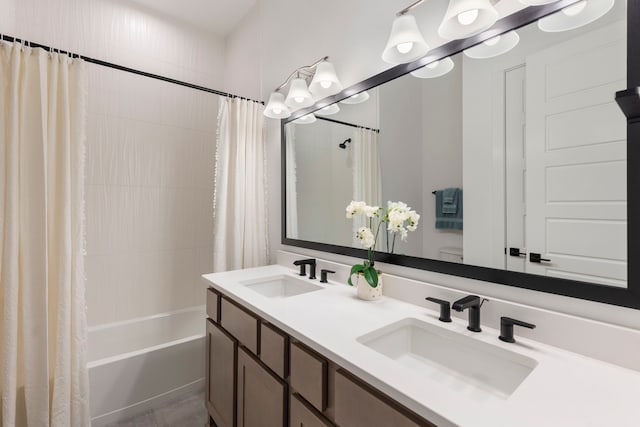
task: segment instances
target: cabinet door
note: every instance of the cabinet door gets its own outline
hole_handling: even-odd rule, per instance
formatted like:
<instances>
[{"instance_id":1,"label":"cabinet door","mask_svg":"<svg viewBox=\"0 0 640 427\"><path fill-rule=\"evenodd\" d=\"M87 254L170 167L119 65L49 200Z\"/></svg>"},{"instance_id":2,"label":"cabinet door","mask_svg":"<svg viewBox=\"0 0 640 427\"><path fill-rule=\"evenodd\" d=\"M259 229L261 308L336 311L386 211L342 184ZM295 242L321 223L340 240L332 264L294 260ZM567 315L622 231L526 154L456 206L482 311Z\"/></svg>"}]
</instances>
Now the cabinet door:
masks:
<instances>
[{"instance_id":1,"label":"cabinet door","mask_svg":"<svg viewBox=\"0 0 640 427\"><path fill-rule=\"evenodd\" d=\"M209 414L213 419L218 427L235 427L236 389L236 377L237 343L233 338L210 320L207 320L206 376L206 401Z\"/></svg>"},{"instance_id":2,"label":"cabinet door","mask_svg":"<svg viewBox=\"0 0 640 427\"><path fill-rule=\"evenodd\" d=\"M292 394L290 401L290 427L333 427L333 424L331 423L313 409L310 405L306 403L296 394Z\"/></svg>"},{"instance_id":3,"label":"cabinet door","mask_svg":"<svg viewBox=\"0 0 640 427\"><path fill-rule=\"evenodd\" d=\"M408 414L397 404L389 400L380 393L361 382L344 371L338 370L335 377L335 421L338 425L346 427L435 427L435 425L421 419L414 414Z\"/></svg>"},{"instance_id":4,"label":"cabinet door","mask_svg":"<svg viewBox=\"0 0 640 427\"><path fill-rule=\"evenodd\" d=\"M237 380L237 427L285 427L285 409L286 385L257 362L243 347L238 351Z\"/></svg>"}]
</instances>

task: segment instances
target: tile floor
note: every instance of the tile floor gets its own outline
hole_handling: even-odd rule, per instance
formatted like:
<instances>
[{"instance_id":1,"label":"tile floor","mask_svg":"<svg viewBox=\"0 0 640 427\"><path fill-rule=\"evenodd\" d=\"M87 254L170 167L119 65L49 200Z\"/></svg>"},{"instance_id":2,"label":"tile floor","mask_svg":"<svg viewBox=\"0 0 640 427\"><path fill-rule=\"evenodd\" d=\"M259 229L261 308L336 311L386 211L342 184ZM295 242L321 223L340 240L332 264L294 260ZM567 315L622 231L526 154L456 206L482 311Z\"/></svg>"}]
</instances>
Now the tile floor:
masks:
<instances>
[{"instance_id":1,"label":"tile floor","mask_svg":"<svg viewBox=\"0 0 640 427\"><path fill-rule=\"evenodd\" d=\"M204 403L204 396L203 392L198 392L185 395L171 401L167 402L160 408L153 410L147 411L132 418L109 425L106 427L203 427L208 419Z\"/></svg>"}]
</instances>

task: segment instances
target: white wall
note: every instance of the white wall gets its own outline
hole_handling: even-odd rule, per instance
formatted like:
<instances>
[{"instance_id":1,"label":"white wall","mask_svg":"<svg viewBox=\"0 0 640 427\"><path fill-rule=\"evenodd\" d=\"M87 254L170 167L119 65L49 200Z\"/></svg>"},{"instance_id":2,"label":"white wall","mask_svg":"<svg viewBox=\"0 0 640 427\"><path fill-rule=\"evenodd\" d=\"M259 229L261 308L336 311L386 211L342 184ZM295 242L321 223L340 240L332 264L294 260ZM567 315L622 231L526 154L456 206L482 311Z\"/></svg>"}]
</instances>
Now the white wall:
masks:
<instances>
[{"instance_id":1,"label":"white wall","mask_svg":"<svg viewBox=\"0 0 640 427\"><path fill-rule=\"evenodd\" d=\"M88 63L89 83L89 118L87 140L87 296L89 325L95 325L149 315L204 303L199 274L212 270L212 188L217 96ZM2 5L0 32L103 60L201 85L222 89L224 70L224 40L197 30L122 0L25 0L13 1L5 0Z\"/></svg>"},{"instance_id":2,"label":"white wall","mask_svg":"<svg viewBox=\"0 0 640 427\"><path fill-rule=\"evenodd\" d=\"M264 30L260 48L264 59L262 65L262 95L263 99L295 68L325 55L330 55L344 84L348 86L388 68L379 58L395 12L406 6L406 2L395 1L373 3L362 0L344 2L333 0L312 3L289 0L264 0L259 2L261 26ZM442 275L419 270L398 267L393 269L395 273L420 280L518 303L525 303L533 306L640 329L640 318L635 310L505 286L484 283L453 276ZM277 121L267 120L267 138L268 142L270 231L273 253L280 247L280 176L279 125ZM350 258L298 248L286 247L285 249L312 256L322 257L344 262L352 262Z\"/></svg>"},{"instance_id":3,"label":"white wall","mask_svg":"<svg viewBox=\"0 0 640 427\"><path fill-rule=\"evenodd\" d=\"M338 144L348 138L353 138L354 128L336 125L327 121L317 120L314 124L295 124L295 143L297 190L298 228L298 239L351 246L352 242L352 221L346 218L344 209L353 198L353 173L350 144L344 149L339 148Z\"/></svg>"},{"instance_id":4,"label":"white wall","mask_svg":"<svg viewBox=\"0 0 640 427\"><path fill-rule=\"evenodd\" d=\"M224 88L227 92L257 100L263 99L261 92L262 63L263 59L261 45L262 23L260 19L260 7L255 6L249 12L237 25L233 32L226 37L225 42L226 47L224 65Z\"/></svg>"},{"instance_id":5,"label":"white wall","mask_svg":"<svg viewBox=\"0 0 640 427\"><path fill-rule=\"evenodd\" d=\"M439 260L441 248L462 248L463 232L458 230L443 230L435 228L435 197L431 191L452 187L463 188L462 147L462 80L463 68L459 58L453 58L455 64L453 70L444 76L434 79L422 79L422 102L423 106L422 133L424 139L422 153L422 194L421 227L423 231L423 257ZM467 217L466 212L463 212L465 222Z\"/></svg>"},{"instance_id":6,"label":"white wall","mask_svg":"<svg viewBox=\"0 0 640 427\"><path fill-rule=\"evenodd\" d=\"M403 201L422 215L422 178L423 174L422 159L423 146L421 121L423 117L423 110L422 97L415 95L421 93L422 80L408 77L395 80L384 85L379 88L380 105L380 123L379 148L381 163L382 187L382 199L385 206L388 201ZM410 232L405 243L396 238L394 253L420 256L426 228L430 226L422 223L415 232ZM398 114L399 104L406 108L405 114Z\"/></svg>"}]
</instances>

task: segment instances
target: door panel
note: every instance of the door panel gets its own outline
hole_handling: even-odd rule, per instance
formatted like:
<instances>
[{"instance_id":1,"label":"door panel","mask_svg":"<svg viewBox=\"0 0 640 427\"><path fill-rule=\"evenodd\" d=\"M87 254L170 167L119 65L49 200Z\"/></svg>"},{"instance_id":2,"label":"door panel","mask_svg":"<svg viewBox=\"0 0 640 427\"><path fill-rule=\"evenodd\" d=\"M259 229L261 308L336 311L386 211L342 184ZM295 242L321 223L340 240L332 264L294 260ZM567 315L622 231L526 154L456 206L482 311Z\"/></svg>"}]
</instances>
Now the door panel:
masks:
<instances>
[{"instance_id":1,"label":"door panel","mask_svg":"<svg viewBox=\"0 0 640 427\"><path fill-rule=\"evenodd\" d=\"M525 208L525 149L525 66L520 66L504 72L505 86L505 107L504 111L505 139L505 191L506 249L505 253L506 261L506 266L508 270L521 272L525 271L526 256L512 256L508 253L510 248L518 248L521 253L526 253L525 224L526 215Z\"/></svg>"},{"instance_id":2,"label":"door panel","mask_svg":"<svg viewBox=\"0 0 640 427\"><path fill-rule=\"evenodd\" d=\"M528 251L542 254L549 262L537 263L525 262L527 272L618 286L626 286L626 120L614 101L615 92L625 88L626 64L626 44L624 27L614 24L573 39L527 57L526 66L526 219L526 242Z\"/></svg>"}]
</instances>

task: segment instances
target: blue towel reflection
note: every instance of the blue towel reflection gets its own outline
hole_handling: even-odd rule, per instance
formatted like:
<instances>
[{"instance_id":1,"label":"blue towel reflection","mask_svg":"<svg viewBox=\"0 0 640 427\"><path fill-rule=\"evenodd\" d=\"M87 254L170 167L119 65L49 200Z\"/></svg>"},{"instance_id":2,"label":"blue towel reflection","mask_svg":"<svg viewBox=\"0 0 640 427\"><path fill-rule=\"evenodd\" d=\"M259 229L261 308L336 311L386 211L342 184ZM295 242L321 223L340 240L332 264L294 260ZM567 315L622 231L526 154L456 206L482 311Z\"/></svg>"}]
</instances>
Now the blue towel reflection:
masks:
<instances>
[{"instance_id":1,"label":"blue towel reflection","mask_svg":"<svg viewBox=\"0 0 640 427\"><path fill-rule=\"evenodd\" d=\"M446 188L448 189L440 190L435 192L436 198L435 209L436 207L436 223L435 225L437 229L444 229L463 230L463 197L462 190L458 188Z\"/></svg>"}]
</instances>

